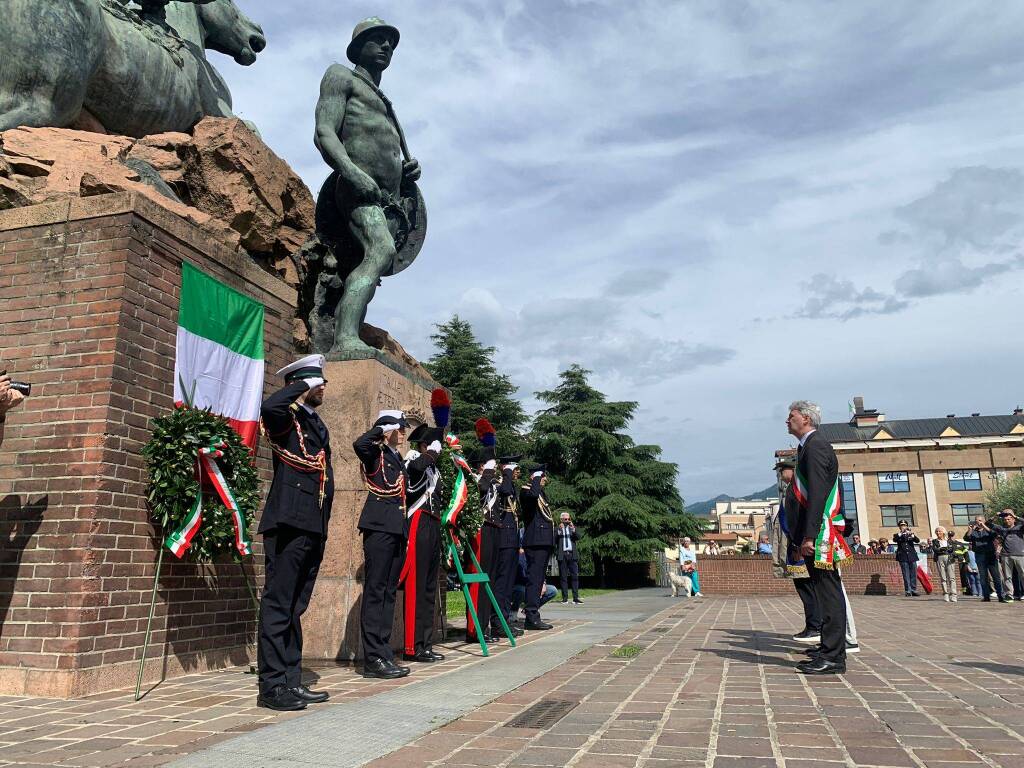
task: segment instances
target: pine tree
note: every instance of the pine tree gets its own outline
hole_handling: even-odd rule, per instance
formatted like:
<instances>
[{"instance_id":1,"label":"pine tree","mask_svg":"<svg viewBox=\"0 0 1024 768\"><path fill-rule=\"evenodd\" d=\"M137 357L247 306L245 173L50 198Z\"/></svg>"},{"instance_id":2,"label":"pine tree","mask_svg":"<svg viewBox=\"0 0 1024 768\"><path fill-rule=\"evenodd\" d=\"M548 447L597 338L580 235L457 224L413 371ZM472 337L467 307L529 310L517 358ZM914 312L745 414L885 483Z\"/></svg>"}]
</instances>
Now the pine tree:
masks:
<instances>
[{"instance_id":1,"label":"pine tree","mask_svg":"<svg viewBox=\"0 0 1024 768\"><path fill-rule=\"evenodd\" d=\"M470 324L455 315L449 321L436 326L437 332L431 336L437 351L425 365L437 382L449 390L452 400L451 428L458 436L469 454L480 446L475 437L474 424L478 418L487 418L497 430L499 454L506 455L522 452L525 442L520 430L527 418L522 406L514 397L517 389L508 376L498 373L493 361L495 347L485 347L477 340Z\"/></svg>"},{"instance_id":2,"label":"pine tree","mask_svg":"<svg viewBox=\"0 0 1024 768\"><path fill-rule=\"evenodd\" d=\"M654 554L676 535L698 536L701 529L698 521L686 512L676 484L677 465L660 460L660 447L635 444L625 432L637 408L637 402L610 402L587 382L590 371L574 364L560 375L560 384L553 390L536 393L549 407L538 414L533 427L533 454L548 467L549 481L546 492L555 511L568 510L583 533L579 551L585 563L590 560L601 583L605 583L615 563L649 562Z\"/></svg>"}]
</instances>

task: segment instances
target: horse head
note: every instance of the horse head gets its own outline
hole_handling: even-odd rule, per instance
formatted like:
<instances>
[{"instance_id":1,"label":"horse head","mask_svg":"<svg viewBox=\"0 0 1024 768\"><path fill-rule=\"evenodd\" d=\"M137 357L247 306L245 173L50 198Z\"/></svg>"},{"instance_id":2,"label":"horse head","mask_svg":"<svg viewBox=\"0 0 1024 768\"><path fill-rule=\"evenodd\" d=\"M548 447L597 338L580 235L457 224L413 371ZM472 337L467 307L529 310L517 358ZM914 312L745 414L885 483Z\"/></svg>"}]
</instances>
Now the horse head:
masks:
<instances>
[{"instance_id":1,"label":"horse head","mask_svg":"<svg viewBox=\"0 0 1024 768\"><path fill-rule=\"evenodd\" d=\"M248 66L255 62L257 55L266 47L266 40L262 28L244 15L233 0L214 0L195 5L199 21L204 31L205 47L233 57L237 63Z\"/></svg>"}]
</instances>

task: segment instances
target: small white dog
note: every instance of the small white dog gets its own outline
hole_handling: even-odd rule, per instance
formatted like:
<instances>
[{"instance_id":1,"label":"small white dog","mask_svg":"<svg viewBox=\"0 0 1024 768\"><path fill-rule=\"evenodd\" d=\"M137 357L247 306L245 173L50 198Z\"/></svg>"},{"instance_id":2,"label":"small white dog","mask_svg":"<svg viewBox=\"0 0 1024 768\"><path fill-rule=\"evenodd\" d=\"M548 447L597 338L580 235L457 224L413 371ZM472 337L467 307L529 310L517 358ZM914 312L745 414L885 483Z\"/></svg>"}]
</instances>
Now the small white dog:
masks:
<instances>
[{"instance_id":1,"label":"small white dog","mask_svg":"<svg viewBox=\"0 0 1024 768\"><path fill-rule=\"evenodd\" d=\"M668 575L673 597L678 597L678 592L680 589L685 592L687 597L692 597L692 581L688 576L681 574L675 569L670 569Z\"/></svg>"}]
</instances>

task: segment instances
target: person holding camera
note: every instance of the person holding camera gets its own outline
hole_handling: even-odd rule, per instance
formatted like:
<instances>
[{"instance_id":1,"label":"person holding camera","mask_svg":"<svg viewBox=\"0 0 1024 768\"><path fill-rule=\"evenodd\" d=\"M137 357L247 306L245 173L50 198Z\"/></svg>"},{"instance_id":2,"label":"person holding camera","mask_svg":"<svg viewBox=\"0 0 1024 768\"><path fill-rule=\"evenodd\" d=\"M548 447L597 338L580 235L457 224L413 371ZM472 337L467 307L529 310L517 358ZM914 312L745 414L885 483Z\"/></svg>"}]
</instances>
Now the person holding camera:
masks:
<instances>
[{"instance_id":1,"label":"person holding camera","mask_svg":"<svg viewBox=\"0 0 1024 768\"><path fill-rule=\"evenodd\" d=\"M1000 602L1010 602L1005 598L998 569L996 550L997 533L988 526L983 516L979 515L969 526L965 539L970 543L974 552L977 564L981 586L982 601L991 602L992 584Z\"/></svg>"},{"instance_id":2,"label":"person holding camera","mask_svg":"<svg viewBox=\"0 0 1024 768\"><path fill-rule=\"evenodd\" d=\"M0 375L0 445L3 441L7 412L17 407L23 401L30 390L30 386L17 382L13 382L5 370Z\"/></svg>"},{"instance_id":3,"label":"person holding camera","mask_svg":"<svg viewBox=\"0 0 1024 768\"><path fill-rule=\"evenodd\" d=\"M571 585L574 604L582 604L579 595L579 578L578 533L569 513L563 511L560 515L560 521L555 533L556 539L556 555L559 569L562 603L568 603L568 592Z\"/></svg>"},{"instance_id":4,"label":"person holding camera","mask_svg":"<svg viewBox=\"0 0 1024 768\"><path fill-rule=\"evenodd\" d=\"M999 537L1002 545L999 555L999 563L1002 579L1004 596L1011 599L1014 593L1013 577L1015 571L1023 584L1024 582L1024 521L1018 520L1013 510L1008 508L1001 511L999 515L1002 525L992 524L992 529ZM1019 599L1024 600L1024 595Z\"/></svg>"},{"instance_id":5,"label":"person holding camera","mask_svg":"<svg viewBox=\"0 0 1024 768\"><path fill-rule=\"evenodd\" d=\"M893 535L893 541L896 548L896 559L900 564L905 590L905 596L917 597L917 571L919 559L916 546L920 541L919 537L911 530L906 520L898 520L899 531Z\"/></svg>"}]
</instances>

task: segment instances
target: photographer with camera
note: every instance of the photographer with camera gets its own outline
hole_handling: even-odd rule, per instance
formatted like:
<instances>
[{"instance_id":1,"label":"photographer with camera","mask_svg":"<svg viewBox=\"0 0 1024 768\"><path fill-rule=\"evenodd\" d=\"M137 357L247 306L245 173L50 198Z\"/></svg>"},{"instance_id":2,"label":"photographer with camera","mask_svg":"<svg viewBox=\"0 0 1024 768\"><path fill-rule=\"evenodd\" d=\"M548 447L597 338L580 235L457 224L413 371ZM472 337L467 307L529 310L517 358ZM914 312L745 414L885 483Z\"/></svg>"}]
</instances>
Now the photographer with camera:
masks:
<instances>
[{"instance_id":1,"label":"photographer with camera","mask_svg":"<svg viewBox=\"0 0 1024 768\"><path fill-rule=\"evenodd\" d=\"M3 441L7 412L17 407L31 391L31 386L20 382L13 382L5 370L0 373L0 445Z\"/></svg>"},{"instance_id":2,"label":"photographer with camera","mask_svg":"<svg viewBox=\"0 0 1024 768\"><path fill-rule=\"evenodd\" d=\"M993 582L999 602L1010 602L1005 599L998 568L995 545L997 540L997 534L987 524L983 516L979 515L969 525L969 529L964 538L971 544L976 559L981 585L982 601L990 602Z\"/></svg>"}]
</instances>

